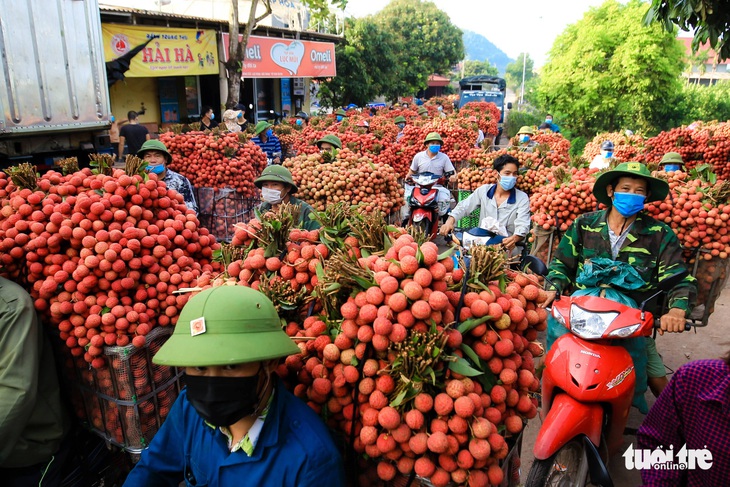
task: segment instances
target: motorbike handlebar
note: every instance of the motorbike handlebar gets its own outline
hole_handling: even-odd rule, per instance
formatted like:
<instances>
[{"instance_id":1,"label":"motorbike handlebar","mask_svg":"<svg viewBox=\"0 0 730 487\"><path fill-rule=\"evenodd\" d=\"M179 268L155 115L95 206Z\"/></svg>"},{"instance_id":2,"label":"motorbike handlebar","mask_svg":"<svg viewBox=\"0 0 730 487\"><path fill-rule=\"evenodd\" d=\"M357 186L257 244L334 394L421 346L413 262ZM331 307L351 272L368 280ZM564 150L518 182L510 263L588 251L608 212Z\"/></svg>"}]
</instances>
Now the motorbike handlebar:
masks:
<instances>
[{"instance_id":1,"label":"motorbike handlebar","mask_svg":"<svg viewBox=\"0 0 730 487\"><path fill-rule=\"evenodd\" d=\"M684 331L690 331L694 325L694 323L688 320L685 323ZM654 323L654 328L659 330L660 326L660 320L656 319Z\"/></svg>"}]
</instances>

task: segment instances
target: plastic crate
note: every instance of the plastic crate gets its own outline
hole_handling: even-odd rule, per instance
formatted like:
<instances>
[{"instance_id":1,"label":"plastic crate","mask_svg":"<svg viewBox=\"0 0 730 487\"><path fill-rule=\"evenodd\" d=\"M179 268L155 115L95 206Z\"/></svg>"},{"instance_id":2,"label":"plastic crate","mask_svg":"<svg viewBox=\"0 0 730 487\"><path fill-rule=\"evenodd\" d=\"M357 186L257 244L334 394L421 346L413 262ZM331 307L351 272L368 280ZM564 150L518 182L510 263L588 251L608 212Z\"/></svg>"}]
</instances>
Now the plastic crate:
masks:
<instances>
[{"instance_id":1,"label":"plastic crate","mask_svg":"<svg viewBox=\"0 0 730 487\"><path fill-rule=\"evenodd\" d=\"M259 199L246 198L231 188L218 189L205 187L197 189L197 199L199 207L199 212L198 216L200 223L214 235L218 241L231 242L235 232L234 226L238 223L251 221L255 215L255 209L260 203Z\"/></svg>"},{"instance_id":2,"label":"plastic crate","mask_svg":"<svg viewBox=\"0 0 730 487\"><path fill-rule=\"evenodd\" d=\"M476 209L469 215L464 217L457 222L456 227L460 229L470 229L478 227L480 222L479 223L480 210ZM464 200L470 196L474 192L469 190L458 190L457 201L460 202Z\"/></svg>"},{"instance_id":3,"label":"plastic crate","mask_svg":"<svg viewBox=\"0 0 730 487\"><path fill-rule=\"evenodd\" d=\"M181 381L182 369L153 364L151 359L172 333L174 327L157 327L147 335L147 345L141 349L130 345L122 347L104 347L104 355L109 364L104 369L94 369L81 357L73 357L59 338L58 342L62 365L64 384L79 419L88 425L90 430L108 442L132 454L138 454L148 446L153 436L159 429L182 387Z\"/></svg>"}]
</instances>

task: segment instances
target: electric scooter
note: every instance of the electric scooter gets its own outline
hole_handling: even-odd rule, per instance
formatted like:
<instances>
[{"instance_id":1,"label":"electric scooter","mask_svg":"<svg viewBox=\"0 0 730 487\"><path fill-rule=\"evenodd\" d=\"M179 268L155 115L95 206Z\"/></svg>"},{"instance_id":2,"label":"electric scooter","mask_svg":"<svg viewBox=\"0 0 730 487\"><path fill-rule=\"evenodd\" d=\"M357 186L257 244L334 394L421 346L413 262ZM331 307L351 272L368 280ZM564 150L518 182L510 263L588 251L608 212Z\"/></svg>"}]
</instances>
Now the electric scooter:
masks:
<instances>
[{"instance_id":1,"label":"electric scooter","mask_svg":"<svg viewBox=\"0 0 730 487\"><path fill-rule=\"evenodd\" d=\"M410 208L410 216L407 223L420 229L433 238L437 236L439 216L438 198L439 190L435 185L444 183L444 177L428 172L412 175L412 180L414 184L414 188L408 199L408 204Z\"/></svg>"},{"instance_id":2,"label":"electric scooter","mask_svg":"<svg viewBox=\"0 0 730 487\"><path fill-rule=\"evenodd\" d=\"M663 280L659 285L660 291L645 299L637 309L601 297L591 296L559 297L554 301L551 312L556 321L570 331L555 341L547 356L542 377L542 423L534 448L534 461L525 485L529 487L552 485L584 486L590 477L591 484L608 487L614 486L605 463L610 455L616 453L623 443L623 436L632 402L636 380L633 361L627 350L618 344L617 340L650 335L656 323L652 313L644 310L646 303L672 288L686 276L686 271Z\"/></svg>"}]
</instances>

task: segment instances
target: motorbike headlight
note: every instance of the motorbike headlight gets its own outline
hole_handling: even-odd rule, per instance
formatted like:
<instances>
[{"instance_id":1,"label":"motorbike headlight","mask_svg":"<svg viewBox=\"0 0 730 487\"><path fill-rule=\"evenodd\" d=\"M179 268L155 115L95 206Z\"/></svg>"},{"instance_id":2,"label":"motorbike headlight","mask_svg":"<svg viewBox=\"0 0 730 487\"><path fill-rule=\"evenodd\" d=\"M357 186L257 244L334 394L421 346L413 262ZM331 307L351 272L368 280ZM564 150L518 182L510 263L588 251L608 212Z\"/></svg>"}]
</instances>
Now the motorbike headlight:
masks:
<instances>
[{"instance_id":1,"label":"motorbike headlight","mask_svg":"<svg viewBox=\"0 0 730 487\"><path fill-rule=\"evenodd\" d=\"M641 325L640 323L634 325L623 327L613 331L608 335L610 337L625 338L631 335L637 331Z\"/></svg>"},{"instance_id":2,"label":"motorbike headlight","mask_svg":"<svg viewBox=\"0 0 730 487\"><path fill-rule=\"evenodd\" d=\"M556 307L552 307L552 315L557 322L561 325L565 327L566 325L565 319Z\"/></svg>"},{"instance_id":3,"label":"motorbike headlight","mask_svg":"<svg viewBox=\"0 0 730 487\"><path fill-rule=\"evenodd\" d=\"M603 335L605 331L619 314L618 312L596 312L585 310L574 304L572 304L570 314L570 323L571 329L575 335L585 339L600 339Z\"/></svg>"}]
</instances>

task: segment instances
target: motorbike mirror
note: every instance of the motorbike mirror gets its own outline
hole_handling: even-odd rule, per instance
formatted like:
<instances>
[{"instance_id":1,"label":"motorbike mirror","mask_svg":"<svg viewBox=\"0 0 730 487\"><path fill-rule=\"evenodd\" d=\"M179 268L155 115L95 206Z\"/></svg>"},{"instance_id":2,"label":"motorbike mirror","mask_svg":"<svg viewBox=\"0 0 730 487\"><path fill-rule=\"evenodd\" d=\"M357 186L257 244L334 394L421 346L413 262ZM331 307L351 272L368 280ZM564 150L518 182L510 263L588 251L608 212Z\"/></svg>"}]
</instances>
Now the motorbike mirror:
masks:
<instances>
[{"instance_id":1,"label":"motorbike mirror","mask_svg":"<svg viewBox=\"0 0 730 487\"><path fill-rule=\"evenodd\" d=\"M545 277L548 273L548 269L542 260L535 256L531 255L527 255L522 258L521 268L523 271L528 269L534 273L541 276Z\"/></svg>"}]
</instances>

